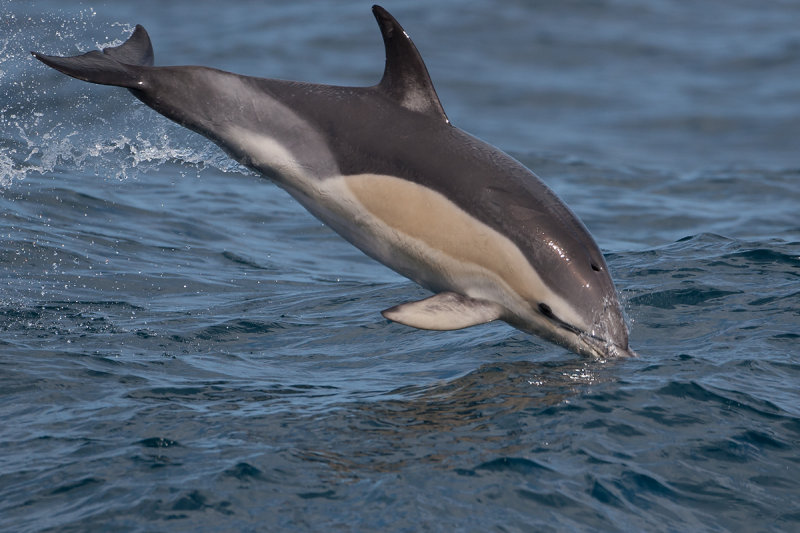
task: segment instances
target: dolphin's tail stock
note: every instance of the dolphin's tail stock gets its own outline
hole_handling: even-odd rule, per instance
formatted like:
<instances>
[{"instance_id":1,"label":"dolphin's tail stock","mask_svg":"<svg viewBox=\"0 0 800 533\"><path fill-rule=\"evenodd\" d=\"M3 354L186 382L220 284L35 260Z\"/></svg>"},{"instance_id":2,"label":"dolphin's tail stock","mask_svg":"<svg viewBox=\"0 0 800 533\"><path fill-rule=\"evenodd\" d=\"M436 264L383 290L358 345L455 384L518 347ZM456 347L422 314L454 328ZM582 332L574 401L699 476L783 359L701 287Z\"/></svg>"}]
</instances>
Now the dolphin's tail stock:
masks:
<instances>
[{"instance_id":1,"label":"dolphin's tail stock","mask_svg":"<svg viewBox=\"0 0 800 533\"><path fill-rule=\"evenodd\" d=\"M65 74L81 80L93 83L125 87L131 89L141 88L142 81L141 76L142 66L148 67L153 65L154 57L151 41L146 31L141 25L137 25L131 37L120 46L106 48L101 51L92 51L82 55L69 57L48 56L37 52L32 52L33 56L47 65Z\"/></svg>"}]
</instances>

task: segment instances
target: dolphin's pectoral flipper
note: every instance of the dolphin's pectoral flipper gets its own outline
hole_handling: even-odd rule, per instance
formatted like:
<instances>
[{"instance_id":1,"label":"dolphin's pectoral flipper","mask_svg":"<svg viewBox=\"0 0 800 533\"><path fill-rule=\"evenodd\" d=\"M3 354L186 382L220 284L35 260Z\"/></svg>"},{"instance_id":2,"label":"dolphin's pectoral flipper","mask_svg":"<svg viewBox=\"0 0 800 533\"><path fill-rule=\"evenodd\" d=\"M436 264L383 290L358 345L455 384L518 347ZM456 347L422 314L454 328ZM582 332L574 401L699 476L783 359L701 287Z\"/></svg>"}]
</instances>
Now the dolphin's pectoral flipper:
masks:
<instances>
[{"instance_id":1,"label":"dolphin's pectoral flipper","mask_svg":"<svg viewBox=\"0 0 800 533\"><path fill-rule=\"evenodd\" d=\"M84 81L100 84L118 86L134 89L140 88L139 66L153 66L154 56L151 41L146 31L141 25L137 25L131 37L120 46L107 48L102 51L95 50L79 56L65 57L49 56L32 51L33 56L49 66L65 74Z\"/></svg>"},{"instance_id":2,"label":"dolphin's pectoral flipper","mask_svg":"<svg viewBox=\"0 0 800 533\"><path fill-rule=\"evenodd\" d=\"M472 298L451 292L442 292L430 297L419 301L402 304L383 311L381 314L388 319L406 325L421 329L436 330L454 330L486 323L501 318L503 311L502 307L492 302Z\"/></svg>"}]
</instances>

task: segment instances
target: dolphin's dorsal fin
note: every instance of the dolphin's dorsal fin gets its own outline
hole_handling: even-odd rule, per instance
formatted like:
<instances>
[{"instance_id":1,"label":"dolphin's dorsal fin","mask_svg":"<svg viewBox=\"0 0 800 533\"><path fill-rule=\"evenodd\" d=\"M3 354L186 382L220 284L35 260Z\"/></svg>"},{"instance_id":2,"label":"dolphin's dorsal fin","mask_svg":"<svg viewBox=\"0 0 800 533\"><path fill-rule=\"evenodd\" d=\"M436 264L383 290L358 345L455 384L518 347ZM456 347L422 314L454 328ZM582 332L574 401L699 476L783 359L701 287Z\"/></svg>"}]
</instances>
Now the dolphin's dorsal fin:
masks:
<instances>
[{"instance_id":1,"label":"dolphin's dorsal fin","mask_svg":"<svg viewBox=\"0 0 800 533\"><path fill-rule=\"evenodd\" d=\"M394 17L380 6L375 5L371 8L382 32L386 53L386 61L384 73L378 88L404 107L410 110L438 117L448 123L449 121L440 102L426 67L417 49L408 35Z\"/></svg>"}]
</instances>

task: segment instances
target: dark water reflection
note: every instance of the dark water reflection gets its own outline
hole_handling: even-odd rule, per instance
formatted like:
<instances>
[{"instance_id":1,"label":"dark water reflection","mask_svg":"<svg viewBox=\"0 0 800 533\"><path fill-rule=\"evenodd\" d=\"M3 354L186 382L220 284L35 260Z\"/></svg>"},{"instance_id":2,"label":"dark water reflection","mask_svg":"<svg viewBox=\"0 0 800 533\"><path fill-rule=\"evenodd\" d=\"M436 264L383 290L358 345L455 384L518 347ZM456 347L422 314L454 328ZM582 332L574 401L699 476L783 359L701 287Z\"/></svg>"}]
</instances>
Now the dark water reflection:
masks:
<instances>
[{"instance_id":1,"label":"dark water reflection","mask_svg":"<svg viewBox=\"0 0 800 533\"><path fill-rule=\"evenodd\" d=\"M337 471L354 475L368 471L390 472L406 468L410 462L429 466L434 469L450 469L464 465L465 456L474 462L476 454L488 458L495 456L512 457L527 454L538 428L534 425L535 417L554 406L568 404L571 398L584 392L590 387L613 379L613 371L605 364L577 360L537 363L523 361L489 364L454 380L425 387L410 386L392 391L387 394L404 398L363 402L343 406L324 418L329 432L325 452L304 450L297 452L299 456L325 462ZM332 450L348 450L341 455Z\"/></svg>"}]
</instances>

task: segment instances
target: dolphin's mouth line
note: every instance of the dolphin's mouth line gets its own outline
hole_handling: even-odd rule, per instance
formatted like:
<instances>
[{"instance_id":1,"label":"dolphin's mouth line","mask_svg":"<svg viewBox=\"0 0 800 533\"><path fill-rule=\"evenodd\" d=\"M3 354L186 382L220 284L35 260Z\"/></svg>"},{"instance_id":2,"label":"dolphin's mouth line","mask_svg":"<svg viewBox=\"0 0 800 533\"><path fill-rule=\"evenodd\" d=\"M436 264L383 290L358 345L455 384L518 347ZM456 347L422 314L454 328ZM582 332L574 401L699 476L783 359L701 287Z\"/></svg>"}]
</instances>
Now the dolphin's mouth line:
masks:
<instances>
[{"instance_id":1,"label":"dolphin's mouth line","mask_svg":"<svg viewBox=\"0 0 800 533\"><path fill-rule=\"evenodd\" d=\"M554 317L553 321L560 327L570 332L583 339L588 340L605 345L611 344L610 342L603 338L591 333L585 331L564 321Z\"/></svg>"},{"instance_id":2,"label":"dolphin's mouth line","mask_svg":"<svg viewBox=\"0 0 800 533\"><path fill-rule=\"evenodd\" d=\"M595 355L600 358L637 357L638 354L632 350L627 346L623 346L591 333L583 331L569 324L562 323L565 329L576 334L578 338L585 342L590 348L596 352Z\"/></svg>"},{"instance_id":3,"label":"dolphin's mouth line","mask_svg":"<svg viewBox=\"0 0 800 533\"><path fill-rule=\"evenodd\" d=\"M611 346L616 346L616 344L604 338L592 333L583 330L563 320L556 316L548 305L539 303L539 309L542 314L557 326L573 334L580 339L584 341L595 350L608 356Z\"/></svg>"},{"instance_id":4,"label":"dolphin's mouth line","mask_svg":"<svg viewBox=\"0 0 800 533\"><path fill-rule=\"evenodd\" d=\"M605 340L593 334L587 332L561 319L554 314L550 306L541 302L538 307L540 312L547 318L558 326L580 337L586 338L587 337L599 342L606 342Z\"/></svg>"}]
</instances>

